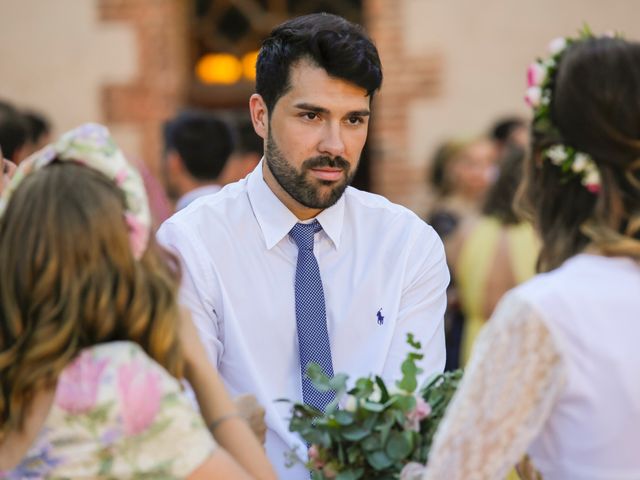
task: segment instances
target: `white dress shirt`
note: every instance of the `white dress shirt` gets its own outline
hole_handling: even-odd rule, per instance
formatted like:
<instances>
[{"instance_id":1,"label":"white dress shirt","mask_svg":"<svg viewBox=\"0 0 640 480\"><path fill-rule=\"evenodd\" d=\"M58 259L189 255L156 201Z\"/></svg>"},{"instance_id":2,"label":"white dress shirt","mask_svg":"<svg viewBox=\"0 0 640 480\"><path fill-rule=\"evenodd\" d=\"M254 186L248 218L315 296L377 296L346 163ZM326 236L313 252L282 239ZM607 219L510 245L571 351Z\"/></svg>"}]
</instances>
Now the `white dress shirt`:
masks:
<instances>
[{"instance_id":1,"label":"white dress shirt","mask_svg":"<svg viewBox=\"0 0 640 480\"><path fill-rule=\"evenodd\" d=\"M281 479L309 479L309 473L299 464L292 468L285 468L285 453L295 448L303 459L307 450L301 439L288 431L290 404L274 401L283 398L301 402L302 396L295 309L294 283L298 250L288 233L298 220L275 196L262 178L262 161L247 178L225 187L216 195L199 199L164 223L157 234L160 242L177 253L183 265L181 300L190 310L212 362L216 365L231 395L252 392L266 408L267 452ZM426 376L443 370L445 359L443 318L446 302L445 292L449 279L443 246L435 231L412 212L381 197L349 187L339 201L316 217L323 228L315 237L314 252L319 264L325 295L328 332L330 339L334 371L347 373L351 379L377 373L388 381L400 378L400 365L407 353L406 334L411 331L422 344L425 356L421 365Z\"/></svg>"}]
</instances>

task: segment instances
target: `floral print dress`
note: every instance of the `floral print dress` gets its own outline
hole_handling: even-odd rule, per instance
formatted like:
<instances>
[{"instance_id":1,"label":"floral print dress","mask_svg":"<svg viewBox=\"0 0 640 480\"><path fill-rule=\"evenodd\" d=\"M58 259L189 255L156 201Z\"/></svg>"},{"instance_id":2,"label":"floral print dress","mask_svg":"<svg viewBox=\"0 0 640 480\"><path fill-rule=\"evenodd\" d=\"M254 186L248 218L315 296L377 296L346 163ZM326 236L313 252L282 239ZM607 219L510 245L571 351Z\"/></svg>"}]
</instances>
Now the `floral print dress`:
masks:
<instances>
[{"instance_id":1,"label":"floral print dress","mask_svg":"<svg viewBox=\"0 0 640 480\"><path fill-rule=\"evenodd\" d=\"M158 364L148 357L140 346L131 342L111 342L86 349L62 372L57 385L54 403L36 440L16 470L0 472L1 479L75 479L82 478L115 479L173 479L184 478L202 464L215 448L215 444L201 417L181 390L180 383Z\"/></svg>"}]
</instances>

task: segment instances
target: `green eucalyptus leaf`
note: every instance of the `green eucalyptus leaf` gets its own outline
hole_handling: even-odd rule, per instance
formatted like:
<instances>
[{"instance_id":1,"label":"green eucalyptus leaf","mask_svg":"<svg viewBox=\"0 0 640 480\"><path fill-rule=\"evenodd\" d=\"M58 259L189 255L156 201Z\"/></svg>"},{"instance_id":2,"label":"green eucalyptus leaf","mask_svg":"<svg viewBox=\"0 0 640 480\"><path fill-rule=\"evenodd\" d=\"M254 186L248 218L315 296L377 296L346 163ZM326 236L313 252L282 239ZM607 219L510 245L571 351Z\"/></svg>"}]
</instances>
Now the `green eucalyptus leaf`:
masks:
<instances>
[{"instance_id":1,"label":"green eucalyptus leaf","mask_svg":"<svg viewBox=\"0 0 640 480\"><path fill-rule=\"evenodd\" d=\"M381 392L381 403L386 403L389 399L389 395L388 390L382 378L378 376L375 377L375 382L379 388Z\"/></svg>"},{"instance_id":2,"label":"green eucalyptus leaf","mask_svg":"<svg viewBox=\"0 0 640 480\"><path fill-rule=\"evenodd\" d=\"M386 454L383 450L375 450L377 451L367 453L366 459L369 464L376 470L382 470L387 468L393 464L393 462Z\"/></svg>"},{"instance_id":3,"label":"green eucalyptus leaf","mask_svg":"<svg viewBox=\"0 0 640 480\"><path fill-rule=\"evenodd\" d=\"M361 405L362 405L362 408L371 412L381 412L385 409L385 405L380 403L368 401L363 401Z\"/></svg>"},{"instance_id":4,"label":"green eucalyptus leaf","mask_svg":"<svg viewBox=\"0 0 640 480\"><path fill-rule=\"evenodd\" d=\"M363 471L362 469L357 469L353 470L347 470L339 472L337 476L334 478L337 480L357 480L362 477Z\"/></svg>"},{"instance_id":5,"label":"green eucalyptus leaf","mask_svg":"<svg viewBox=\"0 0 640 480\"><path fill-rule=\"evenodd\" d=\"M351 412L346 411L342 410L338 410L334 415L335 421L336 421L338 425L347 426L352 424L354 420L353 415Z\"/></svg>"},{"instance_id":6,"label":"green eucalyptus leaf","mask_svg":"<svg viewBox=\"0 0 640 480\"><path fill-rule=\"evenodd\" d=\"M359 441L366 437L370 433L370 429L364 427L356 424L357 425L352 425L347 427L341 432L341 436L345 439L351 441Z\"/></svg>"},{"instance_id":7,"label":"green eucalyptus leaf","mask_svg":"<svg viewBox=\"0 0 640 480\"><path fill-rule=\"evenodd\" d=\"M392 431L386 444L385 449L387 456L393 460L401 460L407 457L411 452L412 448L412 444L403 433Z\"/></svg>"},{"instance_id":8,"label":"green eucalyptus leaf","mask_svg":"<svg viewBox=\"0 0 640 480\"><path fill-rule=\"evenodd\" d=\"M365 438L360 444L363 450L368 451L378 450L382 447L382 443L380 440L380 435L372 434Z\"/></svg>"}]
</instances>

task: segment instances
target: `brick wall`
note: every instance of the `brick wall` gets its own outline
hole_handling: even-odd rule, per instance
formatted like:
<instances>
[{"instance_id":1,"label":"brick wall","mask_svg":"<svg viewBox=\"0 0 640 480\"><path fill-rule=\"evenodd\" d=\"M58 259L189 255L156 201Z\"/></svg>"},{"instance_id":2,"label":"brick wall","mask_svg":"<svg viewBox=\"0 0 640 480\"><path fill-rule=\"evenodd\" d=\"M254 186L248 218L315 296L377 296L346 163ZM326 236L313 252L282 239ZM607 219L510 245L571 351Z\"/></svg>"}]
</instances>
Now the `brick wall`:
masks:
<instances>
[{"instance_id":1,"label":"brick wall","mask_svg":"<svg viewBox=\"0 0 640 480\"><path fill-rule=\"evenodd\" d=\"M394 201L419 211L423 211L426 200L425 168L423 163L413 161L409 157L409 131L408 127L409 109L413 101L439 95L441 80L442 61L438 55L428 53L418 56L406 54L403 27L403 1L391 0L366 0L364 4L364 15L366 27L378 47L383 65L384 79L381 92L375 100L372 128L372 178L374 190Z\"/></svg>"},{"instance_id":2,"label":"brick wall","mask_svg":"<svg viewBox=\"0 0 640 480\"><path fill-rule=\"evenodd\" d=\"M133 28L136 36L138 52L138 74L134 81L125 85L108 85L103 88L102 101L105 122L112 124L125 124L135 126L140 137L141 156L152 172L157 174L162 145L161 126L163 121L174 114L184 101L188 76L188 7L190 2L179 0L99 0L99 16L103 22L125 22Z\"/></svg>"}]
</instances>

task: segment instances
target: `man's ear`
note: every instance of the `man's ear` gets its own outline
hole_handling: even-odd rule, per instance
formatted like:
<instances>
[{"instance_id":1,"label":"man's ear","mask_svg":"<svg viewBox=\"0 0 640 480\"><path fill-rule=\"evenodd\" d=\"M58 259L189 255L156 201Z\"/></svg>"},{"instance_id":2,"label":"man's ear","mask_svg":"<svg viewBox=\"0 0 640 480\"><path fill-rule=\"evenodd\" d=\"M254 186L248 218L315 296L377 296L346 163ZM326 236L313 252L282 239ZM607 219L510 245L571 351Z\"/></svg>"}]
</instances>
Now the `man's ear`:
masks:
<instances>
[{"instance_id":1,"label":"man's ear","mask_svg":"<svg viewBox=\"0 0 640 480\"><path fill-rule=\"evenodd\" d=\"M251 118L255 132L264 139L268 138L268 117L269 113L263 98L258 94L253 94L250 98L249 105Z\"/></svg>"},{"instance_id":2,"label":"man's ear","mask_svg":"<svg viewBox=\"0 0 640 480\"><path fill-rule=\"evenodd\" d=\"M165 155L165 160L167 173L172 176L177 175L182 175L185 169L183 162L179 154L174 150L169 150Z\"/></svg>"}]
</instances>

